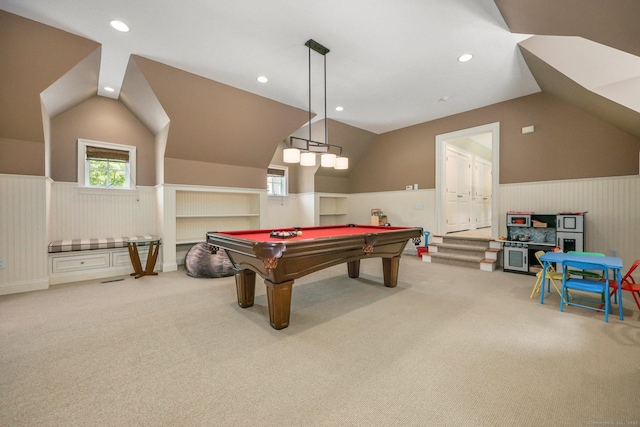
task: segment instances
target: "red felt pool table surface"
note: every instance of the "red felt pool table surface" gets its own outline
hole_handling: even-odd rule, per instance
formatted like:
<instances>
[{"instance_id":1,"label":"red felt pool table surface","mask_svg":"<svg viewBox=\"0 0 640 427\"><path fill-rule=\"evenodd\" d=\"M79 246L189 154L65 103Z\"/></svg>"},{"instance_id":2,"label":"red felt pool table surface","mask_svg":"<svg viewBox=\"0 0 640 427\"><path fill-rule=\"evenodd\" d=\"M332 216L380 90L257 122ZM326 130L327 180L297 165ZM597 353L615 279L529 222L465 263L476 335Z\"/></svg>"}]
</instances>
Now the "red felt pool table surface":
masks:
<instances>
[{"instance_id":1,"label":"red felt pool table surface","mask_svg":"<svg viewBox=\"0 0 640 427\"><path fill-rule=\"evenodd\" d=\"M398 279L399 260L408 241L422 236L422 228L360 225L338 225L332 226L285 228L274 230L257 230L210 232L206 235L207 243L213 252L224 249L236 271L235 277L239 305L244 308L251 307L254 302L256 273L265 279L271 326L276 329L288 327L289 319L292 287L294 280L322 269L346 262L349 278L359 278L360 260L366 258L382 258L384 285L391 288L396 286ZM294 231L301 230L303 235L289 238L270 237L271 231Z\"/></svg>"},{"instance_id":2,"label":"red felt pool table surface","mask_svg":"<svg viewBox=\"0 0 640 427\"><path fill-rule=\"evenodd\" d=\"M271 230L256 230L219 232L219 234L223 234L243 239L264 242L289 242L310 239L314 239L354 235L372 233L381 233L407 229L407 227L379 226L355 225L356 226L342 225L336 226L302 227L282 228ZM302 231L302 236L288 238L270 237L270 231L293 231L298 230Z\"/></svg>"}]
</instances>

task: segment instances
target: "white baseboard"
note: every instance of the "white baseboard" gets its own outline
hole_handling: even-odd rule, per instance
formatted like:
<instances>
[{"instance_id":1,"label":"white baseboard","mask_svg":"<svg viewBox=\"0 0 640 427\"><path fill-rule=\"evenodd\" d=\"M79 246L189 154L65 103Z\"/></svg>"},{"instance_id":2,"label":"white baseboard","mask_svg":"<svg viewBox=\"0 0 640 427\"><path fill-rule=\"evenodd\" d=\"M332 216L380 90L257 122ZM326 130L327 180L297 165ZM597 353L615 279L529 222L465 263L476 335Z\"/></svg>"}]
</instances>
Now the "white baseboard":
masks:
<instances>
[{"instance_id":1,"label":"white baseboard","mask_svg":"<svg viewBox=\"0 0 640 427\"><path fill-rule=\"evenodd\" d=\"M165 272L177 271L178 269L178 263L176 262L172 263L163 263L162 266L162 271Z\"/></svg>"},{"instance_id":2,"label":"white baseboard","mask_svg":"<svg viewBox=\"0 0 640 427\"><path fill-rule=\"evenodd\" d=\"M40 279L10 283L0 285L0 295L4 295L48 289L49 287L49 278L45 277Z\"/></svg>"}]
</instances>

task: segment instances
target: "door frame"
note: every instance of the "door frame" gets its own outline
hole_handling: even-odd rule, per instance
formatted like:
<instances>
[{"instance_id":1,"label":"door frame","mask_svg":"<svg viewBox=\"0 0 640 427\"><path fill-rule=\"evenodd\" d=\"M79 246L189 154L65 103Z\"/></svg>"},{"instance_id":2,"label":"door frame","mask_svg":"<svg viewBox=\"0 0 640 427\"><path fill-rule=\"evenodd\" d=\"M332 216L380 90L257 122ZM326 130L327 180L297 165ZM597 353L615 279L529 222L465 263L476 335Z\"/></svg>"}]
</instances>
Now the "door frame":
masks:
<instances>
[{"instance_id":1,"label":"door frame","mask_svg":"<svg viewBox=\"0 0 640 427\"><path fill-rule=\"evenodd\" d=\"M445 222L446 218L444 201L445 197L446 165L446 141L448 140L467 137L482 133L492 133L492 189L491 216L492 228L491 235L494 240L498 238L500 225L499 218L499 149L500 133L500 122L495 122L487 124L444 134L436 135L436 184L435 217L436 229L435 234L444 236L446 228Z\"/></svg>"}]
</instances>

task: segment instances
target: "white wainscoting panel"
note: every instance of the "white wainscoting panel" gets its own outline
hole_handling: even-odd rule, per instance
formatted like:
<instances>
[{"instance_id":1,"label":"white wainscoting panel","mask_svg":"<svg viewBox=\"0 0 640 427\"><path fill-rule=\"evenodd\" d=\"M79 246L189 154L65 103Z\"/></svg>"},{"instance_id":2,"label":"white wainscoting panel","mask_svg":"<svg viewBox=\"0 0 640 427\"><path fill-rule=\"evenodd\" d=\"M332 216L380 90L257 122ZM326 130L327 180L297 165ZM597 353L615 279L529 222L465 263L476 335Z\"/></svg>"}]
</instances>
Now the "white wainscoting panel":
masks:
<instances>
[{"instance_id":1,"label":"white wainscoting panel","mask_svg":"<svg viewBox=\"0 0 640 427\"><path fill-rule=\"evenodd\" d=\"M5 267L0 270L0 295L48 288L49 282L47 272L47 219L46 215L47 189L47 179L42 177L0 174L0 256L3 260Z\"/></svg>"},{"instance_id":2,"label":"white wainscoting panel","mask_svg":"<svg viewBox=\"0 0 640 427\"><path fill-rule=\"evenodd\" d=\"M346 202L347 209L347 223L370 224L370 210L376 208L381 209L387 216L389 223L394 226L406 226L421 227L426 231L433 233L435 229L435 189L430 189L394 191L350 194ZM424 238L421 243L424 244Z\"/></svg>"},{"instance_id":3,"label":"white wainscoting panel","mask_svg":"<svg viewBox=\"0 0 640 427\"><path fill-rule=\"evenodd\" d=\"M615 177L514 184L500 185L500 211L503 216L510 210L554 214L561 211L583 212L587 211L586 217L585 250L604 253L611 256L611 250L616 250L625 267L624 272L640 255L640 177L636 176ZM502 219L500 233L506 236L506 227Z\"/></svg>"},{"instance_id":4,"label":"white wainscoting panel","mask_svg":"<svg viewBox=\"0 0 640 427\"><path fill-rule=\"evenodd\" d=\"M267 229L271 229L275 230L279 228L298 226L300 223L298 216L298 208L299 204L297 194L291 194L285 197L273 196L268 196L267 204L267 211L264 227Z\"/></svg>"},{"instance_id":5,"label":"white wainscoting panel","mask_svg":"<svg viewBox=\"0 0 640 427\"><path fill-rule=\"evenodd\" d=\"M79 191L76 183L54 182L52 188L50 218L50 240L101 237L113 237L149 234L158 235L156 199L156 190L152 187L139 186L136 193L132 195L123 195L119 193L109 194L108 190L104 190L98 193Z\"/></svg>"},{"instance_id":6,"label":"white wainscoting panel","mask_svg":"<svg viewBox=\"0 0 640 427\"><path fill-rule=\"evenodd\" d=\"M177 254L176 249L176 194L175 187L164 185L158 185L156 189L158 215L158 223L162 230L162 243L163 249L160 261L162 265L162 271L166 272L171 271L176 271L178 267L176 259Z\"/></svg>"}]
</instances>

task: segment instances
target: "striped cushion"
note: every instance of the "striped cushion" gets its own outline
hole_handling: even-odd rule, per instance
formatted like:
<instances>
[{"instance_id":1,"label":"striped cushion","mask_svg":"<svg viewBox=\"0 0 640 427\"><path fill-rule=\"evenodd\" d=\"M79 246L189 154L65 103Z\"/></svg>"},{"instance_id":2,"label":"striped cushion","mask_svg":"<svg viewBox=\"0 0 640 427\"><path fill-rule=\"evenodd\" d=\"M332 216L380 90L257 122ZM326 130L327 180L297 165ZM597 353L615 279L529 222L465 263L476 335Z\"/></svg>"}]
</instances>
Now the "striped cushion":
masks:
<instances>
[{"instance_id":1,"label":"striped cushion","mask_svg":"<svg viewBox=\"0 0 640 427\"><path fill-rule=\"evenodd\" d=\"M147 235L136 235L138 236L121 237L80 239L64 240L60 240L52 241L48 246L48 252L50 253L74 251L79 251L99 249L105 249L127 247L127 240L144 239L157 239L157 236Z\"/></svg>"}]
</instances>

